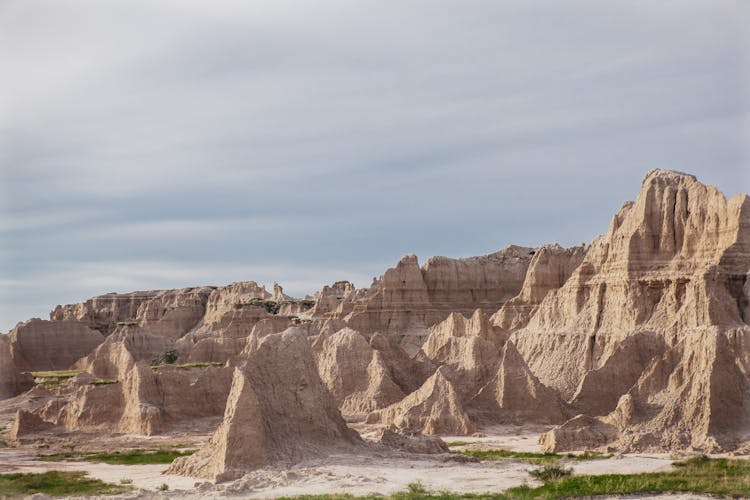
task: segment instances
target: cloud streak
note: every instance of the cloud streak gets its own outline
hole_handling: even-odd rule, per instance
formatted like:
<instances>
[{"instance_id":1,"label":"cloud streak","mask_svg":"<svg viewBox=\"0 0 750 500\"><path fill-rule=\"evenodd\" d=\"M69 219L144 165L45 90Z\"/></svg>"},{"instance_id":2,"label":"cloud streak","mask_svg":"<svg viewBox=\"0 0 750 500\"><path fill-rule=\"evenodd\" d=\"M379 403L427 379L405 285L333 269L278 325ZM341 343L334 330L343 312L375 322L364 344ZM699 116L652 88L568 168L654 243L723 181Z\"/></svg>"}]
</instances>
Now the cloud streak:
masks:
<instances>
[{"instance_id":1,"label":"cloud streak","mask_svg":"<svg viewBox=\"0 0 750 500\"><path fill-rule=\"evenodd\" d=\"M750 190L748 128L748 7L736 1L507 2L503 1L303 2L112 1L11 0L0 5L0 57L4 62L0 100L0 331L31 315L40 316L53 305L105 292L251 279L284 282L293 293L306 293L343 276L337 270L370 278L404 253L462 256L492 252L508 244L577 243L604 231L621 202L634 196L645 171L657 167L690 171L729 194Z\"/></svg>"}]
</instances>

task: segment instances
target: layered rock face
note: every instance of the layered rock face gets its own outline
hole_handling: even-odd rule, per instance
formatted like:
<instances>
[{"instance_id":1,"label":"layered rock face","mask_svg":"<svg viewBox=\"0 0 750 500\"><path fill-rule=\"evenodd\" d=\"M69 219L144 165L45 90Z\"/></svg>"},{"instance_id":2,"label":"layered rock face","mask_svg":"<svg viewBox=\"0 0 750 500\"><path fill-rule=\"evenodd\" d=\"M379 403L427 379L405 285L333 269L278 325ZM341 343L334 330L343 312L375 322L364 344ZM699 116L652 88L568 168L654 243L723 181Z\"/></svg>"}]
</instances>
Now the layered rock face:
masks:
<instances>
[{"instance_id":1,"label":"layered rock face","mask_svg":"<svg viewBox=\"0 0 750 500\"><path fill-rule=\"evenodd\" d=\"M543 245L535 251L519 294L506 302L492 317L492 323L505 332L525 327L534 314L539 305L549 292L559 289L566 282L573 272L581 263L586 253L586 247L582 245L577 247L563 248L556 244Z\"/></svg>"},{"instance_id":2,"label":"layered rock face","mask_svg":"<svg viewBox=\"0 0 750 500\"><path fill-rule=\"evenodd\" d=\"M206 446L195 455L176 460L168 472L224 480L240 476L246 471L272 464L290 464L307 457L348 449L361 443L358 435L347 427L338 410L334 400L319 377L316 365L304 331L292 328L284 332L265 336L239 367L235 368L231 391L222 422Z\"/></svg>"},{"instance_id":3,"label":"layered rock face","mask_svg":"<svg viewBox=\"0 0 750 500\"><path fill-rule=\"evenodd\" d=\"M113 332L116 327L125 324L130 325L137 324L142 327L147 327L157 333L172 336L180 336L194 326L204 315L207 300L212 290L211 286L174 290L164 290L118 294L112 293L90 299L83 303L56 307L49 316L52 321L70 320L83 323L107 335Z\"/></svg>"},{"instance_id":4,"label":"layered rock face","mask_svg":"<svg viewBox=\"0 0 750 500\"><path fill-rule=\"evenodd\" d=\"M0 335L0 399L10 398L19 394L33 387L34 383L33 379L30 375L21 373L14 362L11 350L11 344L7 335Z\"/></svg>"},{"instance_id":5,"label":"layered rock face","mask_svg":"<svg viewBox=\"0 0 750 500\"><path fill-rule=\"evenodd\" d=\"M747 298L744 292L750 262L750 198L743 194L728 200L716 189L699 183L693 176L671 171L650 171L635 202L625 204L612 221L608 234L594 240L581 264L562 287L547 294L526 327L513 333L513 339L535 375L544 383L558 390L586 415L608 415L597 420L620 429L619 445L635 449L692 447L707 450L732 448L750 429L748 363L747 345L750 332L744 310Z\"/></svg>"},{"instance_id":6,"label":"layered rock face","mask_svg":"<svg viewBox=\"0 0 750 500\"><path fill-rule=\"evenodd\" d=\"M217 418L223 413L231 382L231 369L226 367L182 368L166 366L155 369L142 362L136 362L125 349L118 352L111 352L113 363L118 363L111 378L101 378L85 372L77 376L68 384L47 397L40 397L37 407L26 412L35 415L27 422L41 422L40 426L26 425L18 435L32 433L41 429L60 428L69 431L101 431L151 435L158 434L184 426L193 427L198 419Z\"/></svg>"},{"instance_id":7,"label":"layered rock face","mask_svg":"<svg viewBox=\"0 0 750 500\"><path fill-rule=\"evenodd\" d=\"M59 321L48 321L37 319L32 319L15 327L9 334L10 349L14 363L19 370L30 371L66 370L79 358L86 355L104 341L102 334L79 322L67 320Z\"/></svg>"},{"instance_id":8,"label":"layered rock face","mask_svg":"<svg viewBox=\"0 0 750 500\"><path fill-rule=\"evenodd\" d=\"M380 332L398 336L400 342L410 354L416 353L429 334L429 327L443 320L452 312L471 314L477 307L489 313L495 312L503 303L517 294L521 289L534 249L511 246L499 252L485 256L462 259L452 259L445 257L431 257L421 269L415 255L404 256L394 268L388 269L380 279L376 279L366 294L355 300L350 312L343 318L351 328L364 332Z\"/></svg>"}]
</instances>

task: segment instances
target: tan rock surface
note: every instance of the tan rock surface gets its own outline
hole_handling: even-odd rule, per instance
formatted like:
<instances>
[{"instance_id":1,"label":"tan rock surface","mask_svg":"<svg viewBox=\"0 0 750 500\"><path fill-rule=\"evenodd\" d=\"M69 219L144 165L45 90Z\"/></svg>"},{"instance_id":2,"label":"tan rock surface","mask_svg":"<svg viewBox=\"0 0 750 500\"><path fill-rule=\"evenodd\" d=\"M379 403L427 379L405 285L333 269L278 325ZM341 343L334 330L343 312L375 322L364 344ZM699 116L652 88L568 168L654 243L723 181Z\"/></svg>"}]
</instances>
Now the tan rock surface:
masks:
<instances>
[{"instance_id":1,"label":"tan rock surface","mask_svg":"<svg viewBox=\"0 0 750 500\"><path fill-rule=\"evenodd\" d=\"M452 313L443 321L430 329L431 333L422 348L424 355L436 366L446 365L451 369L454 384L460 393L469 397L482 387L495 374L500 358L500 338L498 333L490 323L488 317L478 308L468 319L459 313Z\"/></svg>"},{"instance_id":2,"label":"tan rock surface","mask_svg":"<svg viewBox=\"0 0 750 500\"><path fill-rule=\"evenodd\" d=\"M391 378L390 371L381 353L373 348L362 335L348 327L326 337L315 349L318 371L322 380L333 396L342 414L361 414L385 407L404 398L405 394Z\"/></svg>"},{"instance_id":3,"label":"tan rock surface","mask_svg":"<svg viewBox=\"0 0 750 500\"><path fill-rule=\"evenodd\" d=\"M432 435L436 434L467 435L475 431L475 426L470 420L465 410L459 394L451 381L452 375L447 367L442 366L419 389L409 395L401 401L381 410L370 413L367 418L367 423L393 425L398 429Z\"/></svg>"},{"instance_id":4,"label":"tan rock surface","mask_svg":"<svg viewBox=\"0 0 750 500\"><path fill-rule=\"evenodd\" d=\"M223 480L238 477L250 470L275 463L290 464L305 458L324 455L340 449L350 449L361 442L356 432L348 429L337 408L335 402L318 375L317 368L304 331L297 329L291 329L264 337L242 366L235 368L231 392L227 403L223 421L206 446L193 456L176 460L168 471L174 473Z\"/></svg>"},{"instance_id":5,"label":"tan rock surface","mask_svg":"<svg viewBox=\"0 0 750 500\"><path fill-rule=\"evenodd\" d=\"M356 299L350 313L344 318L350 327L364 333L380 332L396 336L403 347L411 354L415 354L429 335L429 327L443 320L452 312L471 314L477 307L489 312L495 312L502 304L520 291L534 249L511 246L499 252L485 256L462 259L452 259L445 257L431 257L421 269L415 255L404 256L394 268L388 269L380 279L376 279L366 293Z\"/></svg>"},{"instance_id":6,"label":"tan rock surface","mask_svg":"<svg viewBox=\"0 0 750 500\"><path fill-rule=\"evenodd\" d=\"M555 243L537 248L533 255L520 292L518 295L507 301L503 305L491 318L492 323L504 331L516 330L526 326L540 304L550 291L556 290L563 286L576 268L581 264L586 252L586 247L582 245L577 247L563 248Z\"/></svg>"},{"instance_id":7,"label":"tan rock surface","mask_svg":"<svg viewBox=\"0 0 750 500\"><path fill-rule=\"evenodd\" d=\"M33 387L34 383L33 377L19 371L14 362L11 352L10 340L7 335L0 334L0 400L13 397Z\"/></svg>"},{"instance_id":8,"label":"tan rock surface","mask_svg":"<svg viewBox=\"0 0 750 500\"><path fill-rule=\"evenodd\" d=\"M102 334L77 321L49 321L38 319L34 319L19 324L10 332L9 337L11 353L15 364L20 370L30 371L67 370L81 357L86 355L105 340Z\"/></svg>"},{"instance_id":9,"label":"tan rock surface","mask_svg":"<svg viewBox=\"0 0 750 500\"><path fill-rule=\"evenodd\" d=\"M750 331L744 311L747 271L750 266L750 198L742 194L728 200L716 189L699 183L692 175L656 170L647 175L635 203L626 203L612 222L608 234L595 240L581 265L563 287L548 294L527 327L512 335L538 378L561 390L582 412L599 417L586 421L598 437L584 436L577 421L565 424L552 434L567 436L554 448L579 447L602 441L604 435L613 448L639 450L689 449L712 451L733 449L750 437L750 391L748 343Z\"/></svg>"},{"instance_id":10,"label":"tan rock surface","mask_svg":"<svg viewBox=\"0 0 750 500\"><path fill-rule=\"evenodd\" d=\"M417 433L406 434L385 428L377 431L374 437L374 442L381 444L388 447L409 453L424 454L432 454L449 453L450 449L442 439L434 436L427 436Z\"/></svg>"},{"instance_id":11,"label":"tan rock surface","mask_svg":"<svg viewBox=\"0 0 750 500\"><path fill-rule=\"evenodd\" d=\"M559 424L565 422L571 413L555 391L543 385L531 372L513 343L509 341L504 345L501 362L494 379L487 383L467 405L470 409L469 414L477 421L487 424L522 424L532 422L538 424Z\"/></svg>"},{"instance_id":12,"label":"tan rock surface","mask_svg":"<svg viewBox=\"0 0 750 500\"><path fill-rule=\"evenodd\" d=\"M626 203L611 223L609 232L592 243L583 261L563 287L548 293L526 328L515 333L517 345L532 369L542 381L560 390L568 397L572 397L585 372L600 366L613 353L621 339L637 329L661 332L669 343L675 343L683 330L710 325L745 325L737 305L750 261L750 247L747 242L750 231L750 198L743 195L728 200L715 188L701 184L693 176L667 171L652 171L646 177L635 203Z\"/></svg>"}]
</instances>

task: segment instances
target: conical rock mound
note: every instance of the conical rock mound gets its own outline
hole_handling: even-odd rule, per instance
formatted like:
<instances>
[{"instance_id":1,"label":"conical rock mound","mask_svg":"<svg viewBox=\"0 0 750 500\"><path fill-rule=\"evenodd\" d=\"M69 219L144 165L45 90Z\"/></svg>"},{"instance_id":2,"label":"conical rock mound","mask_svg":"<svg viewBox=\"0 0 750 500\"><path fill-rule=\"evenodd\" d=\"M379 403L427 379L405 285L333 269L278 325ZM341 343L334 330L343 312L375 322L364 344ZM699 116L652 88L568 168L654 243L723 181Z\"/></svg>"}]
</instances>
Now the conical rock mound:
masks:
<instances>
[{"instance_id":1,"label":"conical rock mound","mask_svg":"<svg viewBox=\"0 0 750 500\"><path fill-rule=\"evenodd\" d=\"M470 414L477 420L487 423L513 423L520 424L530 422L542 424L562 423L569 417L570 411L555 391L543 385L529 369L513 342L508 342L504 345L502 358L495 378L481 389L477 395L469 402Z\"/></svg>"},{"instance_id":2,"label":"conical rock mound","mask_svg":"<svg viewBox=\"0 0 750 500\"><path fill-rule=\"evenodd\" d=\"M405 395L391 378L389 370L381 353L372 348L365 338L356 331L346 328L324 338L315 349L319 375L333 396L343 414L361 414L385 407L402 399Z\"/></svg>"},{"instance_id":3,"label":"conical rock mound","mask_svg":"<svg viewBox=\"0 0 750 500\"><path fill-rule=\"evenodd\" d=\"M361 442L358 435L347 427L332 397L321 380L306 337L302 331L293 328L281 333L268 335L262 339L255 350L249 353L245 363L235 369L231 391L227 403L223 421L205 446L195 455L176 460L169 469L170 473L224 480L239 477L247 471L271 464L287 464L348 448Z\"/></svg>"},{"instance_id":4,"label":"conical rock mound","mask_svg":"<svg viewBox=\"0 0 750 500\"><path fill-rule=\"evenodd\" d=\"M418 390L409 395L401 401L381 410L369 414L366 421L371 424L381 423L387 425L393 425L399 429L420 432L424 434L445 434L466 435L474 432L475 428L465 411L460 397L448 375L449 369L443 365Z\"/></svg>"},{"instance_id":5,"label":"conical rock mound","mask_svg":"<svg viewBox=\"0 0 750 500\"><path fill-rule=\"evenodd\" d=\"M480 310L476 310L469 319L458 313L451 313L446 320L432 327L430 336L422 347L422 351L426 357L437 366L445 365L449 367L453 376L453 380L461 394L473 394L492 377L499 361L499 339L487 316Z\"/></svg>"}]
</instances>

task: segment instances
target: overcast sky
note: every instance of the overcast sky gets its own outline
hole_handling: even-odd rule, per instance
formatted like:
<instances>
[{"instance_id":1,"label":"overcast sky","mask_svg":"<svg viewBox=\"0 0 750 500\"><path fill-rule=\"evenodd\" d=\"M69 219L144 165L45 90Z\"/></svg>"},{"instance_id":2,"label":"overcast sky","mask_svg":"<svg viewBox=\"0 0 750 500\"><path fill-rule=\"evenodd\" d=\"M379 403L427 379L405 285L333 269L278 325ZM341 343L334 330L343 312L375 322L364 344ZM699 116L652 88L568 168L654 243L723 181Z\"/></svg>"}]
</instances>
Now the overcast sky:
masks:
<instances>
[{"instance_id":1,"label":"overcast sky","mask_svg":"<svg viewBox=\"0 0 750 500\"><path fill-rule=\"evenodd\" d=\"M1 0L0 17L0 332L32 316L45 317L56 304L76 302L101 293L255 280L270 286L277 279L289 293L302 296L336 280L348 279L363 287L404 254L463 256L491 253L509 244L580 243L602 233L623 201L635 197L644 173L655 167L684 170L730 194L750 191L748 77L750 2L738 1L366 1L67 1Z\"/></svg>"}]
</instances>

